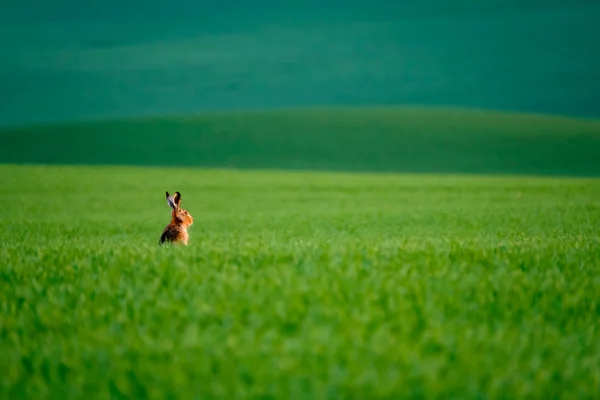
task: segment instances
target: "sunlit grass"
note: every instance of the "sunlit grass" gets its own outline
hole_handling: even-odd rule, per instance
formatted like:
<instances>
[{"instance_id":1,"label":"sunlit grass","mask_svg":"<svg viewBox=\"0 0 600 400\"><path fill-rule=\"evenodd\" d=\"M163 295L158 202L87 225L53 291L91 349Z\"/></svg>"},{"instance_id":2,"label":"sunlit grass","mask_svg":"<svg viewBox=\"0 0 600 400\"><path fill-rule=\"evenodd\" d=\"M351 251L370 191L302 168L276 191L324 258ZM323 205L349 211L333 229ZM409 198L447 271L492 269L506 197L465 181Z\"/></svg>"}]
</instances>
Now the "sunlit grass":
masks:
<instances>
[{"instance_id":1,"label":"sunlit grass","mask_svg":"<svg viewBox=\"0 0 600 400\"><path fill-rule=\"evenodd\" d=\"M598 328L600 281L600 180L559 179L217 171L173 169L0 166L0 196L0 398L150 397L159 398L595 398L600 382L600 333ZM184 205L195 218L188 247L158 247L158 238L170 215L163 191L181 190Z\"/></svg>"}]
</instances>

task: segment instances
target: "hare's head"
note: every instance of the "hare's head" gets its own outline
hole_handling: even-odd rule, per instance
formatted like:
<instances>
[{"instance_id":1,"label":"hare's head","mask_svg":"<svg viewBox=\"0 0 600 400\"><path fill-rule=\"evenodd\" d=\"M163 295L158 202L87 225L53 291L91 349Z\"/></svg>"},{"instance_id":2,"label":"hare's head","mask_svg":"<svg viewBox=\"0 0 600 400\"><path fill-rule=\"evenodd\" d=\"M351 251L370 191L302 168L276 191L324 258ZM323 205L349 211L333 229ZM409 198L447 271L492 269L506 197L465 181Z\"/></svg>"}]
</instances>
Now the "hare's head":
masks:
<instances>
[{"instance_id":1,"label":"hare's head","mask_svg":"<svg viewBox=\"0 0 600 400\"><path fill-rule=\"evenodd\" d=\"M172 214L172 223L183 226L187 227L193 224L194 220L191 214L186 210L181 207L181 196L180 192L175 192L174 196L171 196L167 190L166 197L168 204L172 209L171 216Z\"/></svg>"}]
</instances>

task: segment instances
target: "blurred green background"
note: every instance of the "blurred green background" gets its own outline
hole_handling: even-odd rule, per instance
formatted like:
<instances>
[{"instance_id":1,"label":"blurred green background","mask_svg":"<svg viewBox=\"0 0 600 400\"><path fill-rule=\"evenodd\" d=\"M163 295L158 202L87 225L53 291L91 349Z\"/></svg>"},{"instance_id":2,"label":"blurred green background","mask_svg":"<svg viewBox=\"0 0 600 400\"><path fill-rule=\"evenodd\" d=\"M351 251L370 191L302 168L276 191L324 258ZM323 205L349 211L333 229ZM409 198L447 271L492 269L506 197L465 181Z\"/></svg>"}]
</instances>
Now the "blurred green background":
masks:
<instances>
[{"instance_id":1,"label":"blurred green background","mask_svg":"<svg viewBox=\"0 0 600 400\"><path fill-rule=\"evenodd\" d=\"M273 1L170 2L94 1L88 3L72 1L10 0L0 4L0 89L0 163L45 163L175 165L220 167L436 172L457 172L600 175L600 51L600 2L587 0L549 1L468 0L283 2ZM177 147L167 156L164 149Z\"/></svg>"},{"instance_id":2,"label":"blurred green background","mask_svg":"<svg viewBox=\"0 0 600 400\"><path fill-rule=\"evenodd\" d=\"M0 124L4 125L98 117L199 112L204 110L267 108L286 106L392 104L449 105L589 116L600 116L600 51L600 3L595 0L515 0L329 1L156 1L139 1L7 0L0 3L0 85L1 89Z\"/></svg>"}]
</instances>

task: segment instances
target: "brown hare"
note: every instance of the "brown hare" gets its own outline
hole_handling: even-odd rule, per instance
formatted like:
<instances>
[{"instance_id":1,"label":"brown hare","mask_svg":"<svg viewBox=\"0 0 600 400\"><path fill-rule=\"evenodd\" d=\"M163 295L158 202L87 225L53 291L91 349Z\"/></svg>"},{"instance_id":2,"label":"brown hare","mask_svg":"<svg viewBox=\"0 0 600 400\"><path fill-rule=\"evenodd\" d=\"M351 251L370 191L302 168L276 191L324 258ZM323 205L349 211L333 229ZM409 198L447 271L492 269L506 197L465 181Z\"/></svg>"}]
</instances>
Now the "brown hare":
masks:
<instances>
[{"instance_id":1,"label":"brown hare","mask_svg":"<svg viewBox=\"0 0 600 400\"><path fill-rule=\"evenodd\" d=\"M186 210L181 208L181 194L177 191L172 197L167 190L166 195L167 202L172 210L171 214L172 218L170 223L165 228L160 238L159 243L161 245L165 242L188 244L188 235L187 228L193 224L194 220L190 213Z\"/></svg>"}]
</instances>

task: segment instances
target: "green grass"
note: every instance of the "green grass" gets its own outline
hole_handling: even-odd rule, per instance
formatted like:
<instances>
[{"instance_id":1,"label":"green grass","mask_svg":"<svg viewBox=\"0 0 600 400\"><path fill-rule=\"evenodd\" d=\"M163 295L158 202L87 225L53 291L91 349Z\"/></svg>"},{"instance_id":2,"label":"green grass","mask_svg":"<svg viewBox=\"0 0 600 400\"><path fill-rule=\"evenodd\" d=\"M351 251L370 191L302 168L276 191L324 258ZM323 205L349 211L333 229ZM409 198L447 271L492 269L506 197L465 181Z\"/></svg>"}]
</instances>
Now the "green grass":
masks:
<instances>
[{"instance_id":1,"label":"green grass","mask_svg":"<svg viewBox=\"0 0 600 400\"><path fill-rule=\"evenodd\" d=\"M321 108L208 114L194 117L171 117L87 122L59 125L18 128L0 131L0 163L106 164L192 166L227 168L366 171L379 172L423 172L600 176L600 121L551 116L445 108L391 107L365 108Z\"/></svg>"},{"instance_id":2,"label":"green grass","mask_svg":"<svg viewBox=\"0 0 600 400\"><path fill-rule=\"evenodd\" d=\"M422 398L597 398L600 385L600 300L600 180L592 179L388 175L112 167L45 167L0 165L0 381L0 398L283 398ZM163 191L181 190L184 204L196 218L188 248L157 247L158 236L169 218ZM174 137L187 131L183 120ZM548 131L560 130L560 123L548 127Z\"/></svg>"}]
</instances>

